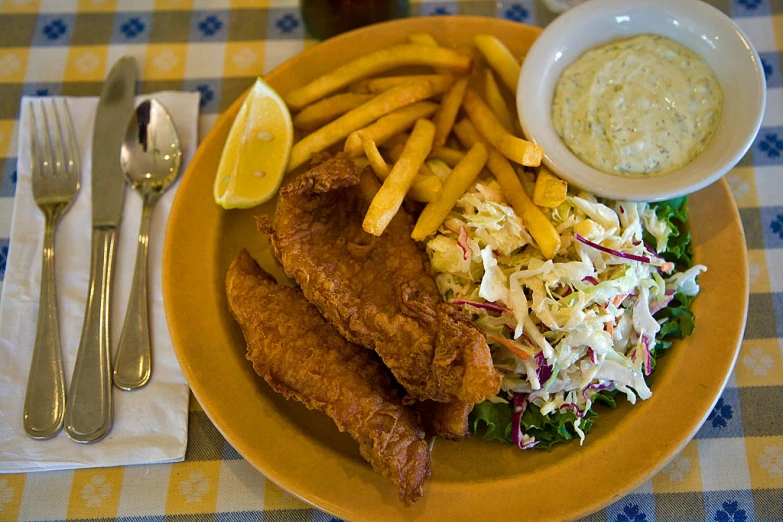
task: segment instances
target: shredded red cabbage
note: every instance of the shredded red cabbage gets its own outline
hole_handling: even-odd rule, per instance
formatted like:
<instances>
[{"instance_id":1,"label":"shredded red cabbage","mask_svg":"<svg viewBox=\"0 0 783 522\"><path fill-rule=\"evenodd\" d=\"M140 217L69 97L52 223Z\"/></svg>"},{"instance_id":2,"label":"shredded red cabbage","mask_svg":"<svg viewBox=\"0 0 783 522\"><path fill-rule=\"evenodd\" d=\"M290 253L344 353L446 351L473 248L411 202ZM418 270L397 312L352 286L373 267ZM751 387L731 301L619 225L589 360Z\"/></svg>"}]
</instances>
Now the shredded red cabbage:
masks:
<instances>
[{"instance_id":1,"label":"shredded red cabbage","mask_svg":"<svg viewBox=\"0 0 783 522\"><path fill-rule=\"evenodd\" d=\"M534 358L538 366L537 371L537 375L540 383L546 383L552 376L553 370L553 366L548 364L542 352L538 352Z\"/></svg>"},{"instance_id":2,"label":"shredded red cabbage","mask_svg":"<svg viewBox=\"0 0 783 522\"><path fill-rule=\"evenodd\" d=\"M581 419L584 415L584 413L580 410L576 404L571 403L561 404L560 409L570 409L576 414L577 418Z\"/></svg>"},{"instance_id":3,"label":"shredded red cabbage","mask_svg":"<svg viewBox=\"0 0 783 522\"><path fill-rule=\"evenodd\" d=\"M654 257L660 259L664 259L659 255L658 255L656 251L649 244L645 242L644 245L645 249Z\"/></svg>"},{"instance_id":4,"label":"shredded red cabbage","mask_svg":"<svg viewBox=\"0 0 783 522\"><path fill-rule=\"evenodd\" d=\"M527 444L523 443L523 433L521 419L527 404L527 396L524 394L515 394L513 397L513 410L511 431L512 443L516 445L519 449L524 450L529 449L537 445L540 441L535 440L528 443Z\"/></svg>"},{"instance_id":5,"label":"shredded red cabbage","mask_svg":"<svg viewBox=\"0 0 783 522\"><path fill-rule=\"evenodd\" d=\"M606 389L611 385L607 383L604 384L600 383L592 383L586 387L582 390L582 394L585 400L589 400L587 396L587 392L591 390L601 390Z\"/></svg>"},{"instance_id":6,"label":"shredded red cabbage","mask_svg":"<svg viewBox=\"0 0 783 522\"><path fill-rule=\"evenodd\" d=\"M592 247L598 250L621 258L647 263L651 263L651 258L627 253L612 249L593 242L583 237L579 234L573 234L576 240L584 244Z\"/></svg>"},{"instance_id":7,"label":"shredded red cabbage","mask_svg":"<svg viewBox=\"0 0 783 522\"><path fill-rule=\"evenodd\" d=\"M474 253L468 242L468 233L467 229L464 225L460 227L457 243L463 252L463 260L471 259L474 255Z\"/></svg>"},{"instance_id":8,"label":"shredded red cabbage","mask_svg":"<svg viewBox=\"0 0 783 522\"><path fill-rule=\"evenodd\" d=\"M582 279L583 283L585 281L589 282L594 285L598 285L599 283L598 279L592 276L587 276Z\"/></svg>"},{"instance_id":9,"label":"shredded red cabbage","mask_svg":"<svg viewBox=\"0 0 783 522\"><path fill-rule=\"evenodd\" d=\"M459 305L468 305L473 307L495 312L498 313L508 312L512 311L509 308L499 305L493 303L469 301L465 300L453 300L450 304Z\"/></svg>"},{"instance_id":10,"label":"shredded red cabbage","mask_svg":"<svg viewBox=\"0 0 783 522\"><path fill-rule=\"evenodd\" d=\"M591 363L593 364L597 364L598 360L597 359L597 355L593 349L592 348L588 348L588 351Z\"/></svg>"}]
</instances>

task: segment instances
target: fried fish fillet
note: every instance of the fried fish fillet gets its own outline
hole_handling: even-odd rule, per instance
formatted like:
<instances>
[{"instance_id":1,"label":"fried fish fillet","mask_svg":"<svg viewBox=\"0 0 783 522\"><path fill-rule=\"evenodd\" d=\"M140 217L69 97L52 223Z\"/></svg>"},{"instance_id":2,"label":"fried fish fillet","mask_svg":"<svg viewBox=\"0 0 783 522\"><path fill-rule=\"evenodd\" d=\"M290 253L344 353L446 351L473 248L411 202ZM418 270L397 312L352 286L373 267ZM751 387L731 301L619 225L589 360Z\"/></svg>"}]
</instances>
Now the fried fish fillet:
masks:
<instances>
[{"instance_id":1,"label":"fried fish fillet","mask_svg":"<svg viewBox=\"0 0 783 522\"><path fill-rule=\"evenodd\" d=\"M409 506L422 496L424 479L429 475L430 455L424 432L417 413L403 405L389 373L373 353L346 341L303 296L299 290L277 284L272 277L265 273L245 250L232 262L226 277L226 289L230 310L242 329L247 343L247 356L256 371L276 392L304 403L308 408L322 411L332 418L340 431L347 431L359 444L361 454L374 468L394 483L403 502Z\"/></svg>"},{"instance_id":2,"label":"fried fish fillet","mask_svg":"<svg viewBox=\"0 0 783 522\"><path fill-rule=\"evenodd\" d=\"M461 440L470 436L468 417L474 405L462 402L440 403L427 400L415 404L415 409L419 412L425 432L429 435L454 440Z\"/></svg>"},{"instance_id":3,"label":"fried fish fillet","mask_svg":"<svg viewBox=\"0 0 783 522\"><path fill-rule=\"evenodd\" d=\"M485 337L462 312L442 300L434 280L430 274L427 256L410 236L413 226L412 217L402 208L379 238L362 230L362 221L378 184L368 168L360 177L351 160L338 156L306 172L280 190L274 231L263 218L258 226L269 234L275 253L287 274L298 282L304 294L349 341L375 350L406 391L405 404L427 399L440 402L478 403L498 393L501 377L493 368L491 356Z\"/></svg>"}]
</instances>

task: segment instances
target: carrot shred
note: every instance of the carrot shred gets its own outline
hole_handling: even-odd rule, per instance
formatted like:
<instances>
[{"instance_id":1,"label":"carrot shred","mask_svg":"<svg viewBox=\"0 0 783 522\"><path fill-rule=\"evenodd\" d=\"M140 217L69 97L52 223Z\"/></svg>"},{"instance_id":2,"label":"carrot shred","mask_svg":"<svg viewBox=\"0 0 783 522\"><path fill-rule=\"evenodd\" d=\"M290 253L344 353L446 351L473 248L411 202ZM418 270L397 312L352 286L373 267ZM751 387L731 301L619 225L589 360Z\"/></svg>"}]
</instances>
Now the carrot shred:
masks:
<instances>
[{"instance_id":1,"label":"carrot shred","mask_svg":"<svg viewBox=\"0 0 783 522\"><path fill-rule=\"evenodd\" d=\"M502 345L507 348L513 353L524 360L530 359L530 355L525 352L515 345L512 342L505 338L491 335L487 337L492 341L496 342Z\"/></svg>"},{"instance_id":2,"label":"carrot shred","mask_svg":"<svg viewBox=\"0 0 783 522\"><path fill-rule=\"evenodd\" d=\"M612 303L615 307L619 307L626 298L628 294L620 294L616 296L615 296L612 302Z\"/></svg>"}]
</instances>

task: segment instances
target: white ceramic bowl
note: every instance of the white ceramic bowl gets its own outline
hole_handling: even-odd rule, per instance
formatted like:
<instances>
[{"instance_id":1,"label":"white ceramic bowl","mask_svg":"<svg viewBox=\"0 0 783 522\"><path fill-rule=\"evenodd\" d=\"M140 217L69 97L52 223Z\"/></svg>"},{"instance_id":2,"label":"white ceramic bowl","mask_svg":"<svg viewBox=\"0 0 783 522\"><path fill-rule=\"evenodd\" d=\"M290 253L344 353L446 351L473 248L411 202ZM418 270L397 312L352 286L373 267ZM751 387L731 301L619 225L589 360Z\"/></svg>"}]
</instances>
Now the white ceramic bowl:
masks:
<instances>
[{"instance_id":1,"label":"white ceramic bowl","mask_svg":"<svg viewBox=\"0 0 783 522\"><path fill-rule=\"evenodd\" d=\"M749 149L759 129L763 117L766 97L766 83L759 56L747 37L730 19L718 10L699 0L591 0L563 14L547 27L534 43L524 61L517 89L518 112L525 136L544 147L544 162L550 169L571 183L600 196L613 199L655 201L676 197L693 192L717 180L735 165ZM723 109L720 123L709 143L699 156L683 167L664 174L632 177L604 173L585 164L568 149L556 132L552 122L551 107L556 82L564 69L588 50L613 40L647 33L660 34L678 42L700 54L714 73L723 91Z\"/></svg>"}]
</instances>

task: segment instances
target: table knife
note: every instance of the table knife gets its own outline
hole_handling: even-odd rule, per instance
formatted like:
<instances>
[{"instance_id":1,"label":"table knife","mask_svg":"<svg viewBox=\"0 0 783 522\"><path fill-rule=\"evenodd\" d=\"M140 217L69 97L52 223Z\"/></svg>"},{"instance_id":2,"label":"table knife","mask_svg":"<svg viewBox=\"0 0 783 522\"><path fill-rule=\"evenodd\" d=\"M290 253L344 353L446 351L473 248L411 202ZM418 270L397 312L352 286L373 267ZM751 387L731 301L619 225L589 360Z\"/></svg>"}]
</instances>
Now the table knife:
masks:
<instances>
[{"instance_id":1,"label":"table knife","mask_svg":"<svg viewBox=\"0 0 783 522\"><path fill-rule=\"evenodd\" d=\"M98 441L108 433L113 422L112 387L110 363L110 316L112 271L115 251L115 239L120 221L126 184L120 164L121 146L126 127L134 107L134 94L137 71L133 57L123 57L112 68L102 88L95 121L92 146L92 227L89 289L81 337L66 405L65 431L75 442L86 443Z\"/></svg>"}]
</instances>

